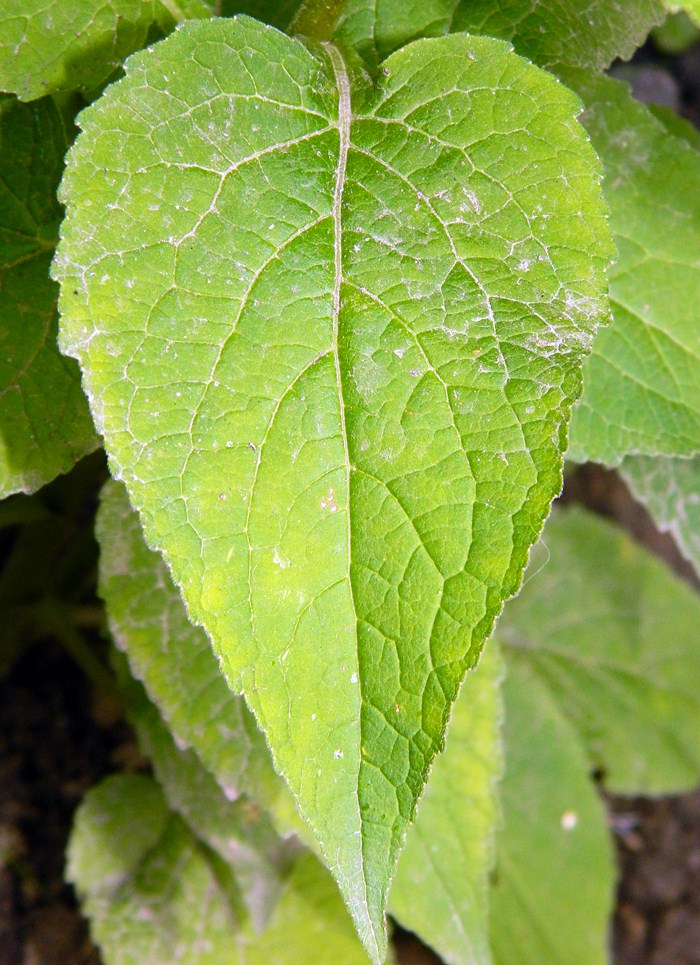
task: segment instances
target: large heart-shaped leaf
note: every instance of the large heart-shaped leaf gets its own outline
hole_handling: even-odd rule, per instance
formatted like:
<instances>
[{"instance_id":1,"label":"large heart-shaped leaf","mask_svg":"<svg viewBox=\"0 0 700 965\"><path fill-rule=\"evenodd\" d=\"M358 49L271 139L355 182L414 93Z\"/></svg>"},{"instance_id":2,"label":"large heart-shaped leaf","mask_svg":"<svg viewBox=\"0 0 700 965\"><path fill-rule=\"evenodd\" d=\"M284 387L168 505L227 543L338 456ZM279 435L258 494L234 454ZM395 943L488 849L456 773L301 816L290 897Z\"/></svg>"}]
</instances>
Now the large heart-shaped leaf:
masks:
<instances>
[{"instance_id":1,"label":"large heart-shaped leaf","mask_svg":"<svg viewBox=\"0 0 700 965\"><path fill-rule=\"evenodd\" d=\"M559 487L566 422L593 332L607 314L604 271L611 249L599 191L597 161L574 118L579 104L570 92L498 41L461 35L412 44L385 62L377 88L352 71L330 44L307 45L247 18L193 23L127 63L127 76L85 113L62 192L69 210L55 272L62 285L63 349L80 359L95 419L103 433L114 473L124 478L151 544L164 552L193 619L207 628L232 689L243 692L338 882L373 959L384 955L383 911L392 870L464 673L474 663L504 599L517 589L530 546Z\"/></svg>"}]
</instances>

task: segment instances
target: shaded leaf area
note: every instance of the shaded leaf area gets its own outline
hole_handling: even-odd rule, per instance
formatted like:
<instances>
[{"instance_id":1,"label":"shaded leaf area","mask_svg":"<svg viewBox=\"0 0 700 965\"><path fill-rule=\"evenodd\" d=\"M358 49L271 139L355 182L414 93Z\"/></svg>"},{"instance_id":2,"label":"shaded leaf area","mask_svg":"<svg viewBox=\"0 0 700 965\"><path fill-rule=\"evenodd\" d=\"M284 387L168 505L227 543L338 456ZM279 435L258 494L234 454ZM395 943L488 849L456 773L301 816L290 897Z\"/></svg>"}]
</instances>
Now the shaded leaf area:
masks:
<instances>
[{"instance_id":1,"label":"shaded leaf area","mask_svg":"<svg viewBox=\"0 0 700 965\"><path fill-rule=\"evenodd\" d=\"M177 746L172 735L164 724L155 705L150 702L142 686L131 678L123 656L117 664L127 704L127 716L137 735L140 747L152 763L155 775L168 800L169 807L182 816L201 839L226 862L234 867L241 900L246 907L254 928L259 932L265 927L276 905L285 875L301 848L295 838L282 839L276 832L268 815L247 795L239 794L234 798L227 797L194 751Z\"/></svg>"},{"instance_id":2,"label":"shaded leaf area","mask_svg":"<svg viewBox=\"0 0 700 965\"><path fill-rule=\"evenodd\" d=\"M697 377L700 354L700 331L696 322L700 293L700 193L694 188L700 181L700 154L684 139L673 137L645 106L633 100L626 85L609 79L570 75L587 106L582 118L605 167L605 193L619 255L609 274L614 324L597 338L591 355L584 368L584 393L572 416L570 456L578 461L591 460L616 466L626 454L688 456L700 451L700 382Z\"/></svg>"},{"instance_id":3,"label":"shaded leaf area","mask_svg":"<svg viewBox=\"0 0 700 965\"><path fill-rule=\"evenodd\" d=\"M616 874L604 807L589 776L590 765L580 737L552 688L524 663L507 659L507 670L503 688L505 773L500 789L503 823L497 834L497 862L490 893L490 931L493 960L496 965L509 965L513 962L546 962L550 965L605 965L608 961L608 927L614 904Z\"/></svg>"},{"instance_id":4,"label":"shaded leaf area","mask_svg":"<svg viewBox=\"0 0 700 965\"><path fill-rule=\"evenodd\" d=\"M286 876L276 905L262 933L257 933L246 919L240 900L235 867L200 840L180 816L171 811L162 789L149 777L127 774L110 777L89 792L78 810L68 852L68 876L81 895L92 931L107 965L128 965L145 962L168 965L175 961L189 965L297 965L305 950L320 942L338 965L360 965L367 960L330 876L308 851L299 858Z\"/></svg>"},{"instance_id":5,"label":"shaded leaf area","mask_svg":"<svg viewBox=\"0 0 700 965\"><path fill-rule=\"evenodd\" d=\"M695 645L700 603L694 593L657 560L616 527L585 511L574 509L554 512L534 553L526 583L517 599L510 602L476 672L467 676L458 701L447 747L438 761L401 860L395 886L402 899L389 905L402 923L416 932L451 965L489 962L603 963L608 961L609 923L614 904L615 870L605 811L592 776L602 777L607 787L626 794L676 792L696 786L700 765L696 735L700 729L699 661ZM484 762L476 735L493 724L494 701L503 705L502 743L505 768L498 790L501 821L492 814L488 828L488 796L480 798L499 769L499 749ZM491 933L483 946L483 930L464 913L478 898L495 830L496 860L487 902ZM422 881L428 882L433 861L446 880L410 892L411 884L420 880L417 868L403 862L422 845L421 822L429 819ZM471 848L477 827L481 830L480 861ZM468 709L477 714L468 733L461 724ZM459 779L466 766L474 768L469 785ZM500 646L506 679L495 670ZM455 941L459 921L465 930Z\"/></svg>"},{"instance_id":6,"label":"shaded leaf area","mask_svg":"<svg viewBox=\"0 0 700 965\"><path fill-rule=\"evenodd\" d=\"M401 843L464 672L475 660L505 597L517 590L528 550L560 485L565 421L580 387L580 366L597 325L607 317L604 270L610 252L594 156L574 120L575 97L498 41L457 36L413 44L386 62L380 86L356 89L336 48L307 46L247 18L189 23L162 44L129 60L128 74L80 117L84 129L71 156L62 194L70 206L55 274L62 281L63 348L81 360L95 420L105 434L114 472L125 480L151 544L164 551L194 621L205 624L233 690L244 692L351 908L371 955L382 958L385 893Z\"/></svg>"},{"instance_id":7,"label":"shaded leaf area","mask_svg":"<svg viewBox=\"0 0 700 965\"><path fill-rule=\"evenodd\" d=\"M476 672L468 674L455 705L448 730L447 750L436 759L415 823L409 832L390 895L389 911L402 925L421 936L449 965L487 963L491 961L489 934L489 876L495 861L495 833L500 820L498 785L503 769L501 728L503 721L501 686L503 669L498 649L487 645Z\"/></svg>"},{"instance_id":8,"label":"shaded leaf area","mask_svg":"<svg viewBox=\"0 0 700 965\"><path fill-rule=\"evenodd\" d=\"M147 40L169 32L184 19L209 16L210 9L205 0L70 0L23 0L20 4L7 0L0 0L0 90L15 93L22 101L30 101L51 93L74 90L93 92L118 71L127 56L146 45Z\"/></svg>"},{"instance_id":9,"label":"shaded leaf area","mask_svg":"<svg viewBox=\"0 0 700 965\"><path fill-rule=\"evenodd\" d=\"M625 458L618 470L636 498L646 506L661 531L671 533L683 555L695 568L696 573L700 576L700 459L660 458L634 456Z\"/></svg>"},{"instance_id":10,"label":"shaded leaf area","mask_svg":"<svg viewBox=\"0 0 700 965\"><path fill-rule=\"evenodd\" d=\"M497 634L505 647L508 666L522 666L548 688L585 746L593 769L602 774L606 788L616 793L639 794L677 793L696 786L700 769L697 734L700 729L700 666L696 644L700 604L696 593L617 528L591 514L572 509L553 515L533 556L531 582L509 606Z\"/></svg>"},{"instance_id":11,"label":"shaded leaf area","mask_svg":"<svg viewBox=\"0 0 700 965\"><path fill-rule=\"evenodd\" d=\"M681 2L676 2L676 0L666 0L666 8L671 12L676 12L680 10L684 11L696 24L700 25L700 0L681 0Z\"/></svg>"},{"instance_id":12,"label":"shaded leaf area","mask_svg":"<svg viewBox=\"0 0 700 965\"><path fill-rule=\"evenodd\" d=\"M146 547L138 518L130 506L124 486L110 480L103 491L96 527L100 548L100 593L106 604L112 638L128 658L132 674L142 682L181 747L192 747L219 783L226 797L232 801L244 794L273 813L282 833L301 824L285 784L274 772L267 745L243 699L230 692L204 631L189 622L183 603L161 556Z\"/></svg>"},{"instance_id":13,"label":"shaded leaf area","mask_svg":"<svg viewBox=\"0 0 700 965\"><path fill-rule=\"evenodd\" d=\"M544 4L536 0L392 0L348 0L335 36L337 40L355 47L372 67L399 47L416 38L460 31L497 37L512 42L518 52L544 67L555 68L564 66L604 68L616 58L628 59L645 40L651 28L664 19L665 9L661 0L612 0L563 0L555 4Z\"/></svg>"},{"instance_id":14,"label":"shaded leaf area","mask_svg":"<svg viewBox=\"0 0 700 965\"><path fill-rule=\"evenodd\" d=\"M27 107L12 97L0 95L0 148L2 156L0 178L0 498L15 492L33 492L61 473L68 471L78 459L98 445L80 382L78 366L59 354L56 343L58 286L48 276L63 210L55 198L69 137L62 115L49 98Z\"/></svg>"}]
</instances>

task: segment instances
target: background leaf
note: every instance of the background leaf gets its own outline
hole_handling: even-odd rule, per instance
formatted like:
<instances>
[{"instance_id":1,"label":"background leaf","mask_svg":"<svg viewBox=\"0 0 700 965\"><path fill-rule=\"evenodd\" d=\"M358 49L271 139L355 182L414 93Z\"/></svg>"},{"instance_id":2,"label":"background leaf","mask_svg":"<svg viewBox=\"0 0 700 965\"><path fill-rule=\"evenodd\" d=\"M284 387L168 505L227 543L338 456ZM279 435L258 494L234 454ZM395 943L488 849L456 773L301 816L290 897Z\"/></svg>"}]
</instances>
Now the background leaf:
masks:
<instances>
[{"instance_id":1,"label":"background leaf","mask_svg":"<svg viewBox=\"0 0 700 965\"><path fill-rule=\"evenodd\" d=\"M30 101L58 91L93 91L118 70L127 56L145 45L152 27L167 32L185 18L208 16L209 10L204 0L70 0L24 0L19 4L11 0L0 0L0 89L17 94L22 101Z\"/></svg>"},{"instance_id":2,"label":"background leaf","mask_svg":"<svg viewBox=\"0 0 700 965\"><path fill-rule=\"evenodd\" d=\"M656 458L640 456L626 458L618 469L620 473L630 487L635 497L645 505L662 531L671 533L683 555L694 567L700 576L700 459L686 459Z\"/></svg>"},{"instance_id":3,"label":"background leaf","mask_svg":"<svg viewBox=\"0 0 700 965\"><path fill-rule=\"evenodd\" d=\"M511 602L497 632L505 647L508 666L522 664L545 685L586 746L592 768L601 773L606 787L617 794L677 793L696 786L700 772L700 660L697 647L697 627L700 620L700 600L690 588L615 526L581 509L553 514L530 563L534 575L519 597Z\"/></svg>"},{"instance_id":4,"label":"background leaf","mask_svg":"<svg viewBox=\"0 0 700 965\"><path fill-rule=\"evenodd\" d=\"M544 4L536 0L461 0L454 19L453 29L484 33L512 41L517 51L545 67L587 67L599 70L606 67L616 58L629 59L637 48L644 43L651 28L665 19L663 0L561 0L555 4Z\"/></svg>"},{"instance_id":5,"label":"background leaf","mask_svg":"<svg viewBox=\"0 0 700 965\"><path fill-rule=\"evenodd\" d=\"M569 92L497 41L459 36L416 43L386 61L378 88L357 87L351 124L349 74L334 48L309 47L247 18L190 23L156 47L129 60L126 76L80 117L83 127L62 190L70 209L55 270L62 283L63 348L81 360L96 423L105 434L113 472L125 480L152 546L164 551L194 621L206 625L233 690L244 692L345 896L371 957L382 960L385 895L406 829L463 675L476 659L504 599L517 589L528 552L559 485L566 418L580 387L580 366L597 325L607 317L604 270L610 252L595 158L573 119L579 105Z\"/></svg>"},{"instance_id":6,"label":"background leaf","mask_svg":"<svg viewBox=\"0 0 700 965\"><path fill-rule=\"evenodd\" d=\"M501 729L503 721L501 690L503 671L498 648L488 645L479 663L478 671L468 674L454 708L448 731L447 749L436 761L414 825L410 830L390 895L389 911L404 927L416 933L450 965L474 965L491 961L488 927L489 876L495 860L495 832L499 815L497 782L502 775L502 748Z\"/></svg>"},{"instance_id":7,"label":"background leaf","mask_svg":"<svg viewBox=\"0 0 700 965\"><path fill-rule=\"evenodd\" d=\"M700 154L684 140L673 137L645 106L634 100L625 84L602 77L594 78L579 74L571 76L587 105L583 121L605 166L605 193L619 257L609 273L614 325L600 333L584 369L584 393L572 416L570 456L577 461L592 460L616 466L626 454L690 455L700 450L700 381L697 376L700 357L700 329L697 324L697 307L700 302L700 192L688 188L700 182Z\"/></svg>"},{"instance_id":8,"label":"background leaf","mask_svg":"<svg viewBox=\"0 0 700 965\"><path fill-rule=\"evenodd\" d=\"M311 853L301 855L285 881L276 908L265 930L258 935L240 916L237 893L230 867L199 841L180 817L168 811L165 797L152 779L139 775L118 775L107 779L89 792L78 810L69 848L68 876L80 892L92 932L107 965L170 965L174 962L193 965L298 965L303 950L320 945L337 965L361 965L366 959L331 878ZM93 861L100 861L97 874Z\"/></svg>"},{"instance_id":9,"label":"background leaf","mask_svg":"<svg viewBox=\"0 0 700 965\"><path fill-rule=\"evenodd\" d=\"M63 117L49 98L27 107L12 97L0 97L0 151L2 170L0 181L0 499L14 492L33 492L58 475L69 470L78 459L98 446L76 364L60 355L56 344L58 287L48 276L62 210L55 196L69 139Z\"/></svg>"},{"instance_id":10,"label":"background leaf","mask_svg":"<svg viewBox=\"0 0 700 965\"><path fill-rule=\"evenodd\" d=\"M194 751L178 747L141 685L129 677L123 657L120 676L123 692L127 699L127 718L136 731L140 747L152 763L155 775L166 796L170 808L182 817L197 836L231 866L243 902L246 906L254 928L259 932L265 927L279 899L284 877L302 848L295 838L283 839L278 836L268 815L248 796L240 794L233 800L228 799L214 778L204 767Z\"/></svg>"},{"instance_id":11,"label":"background leaf","mask_svg":"<svg viewBox=\"0 0 700 965\"><path fill-rule=\"evenodd\" d=\"M354 46L373 68L387 55L417 37L436 36L454 31L488 35L511 41L518 52L545 67L575 66L602 69L618 57L628 59L645 40L651 28L664 19L665 9L661 0L561 0L555 4L544 4L536 0L348 0L335 39Z\"/></svg>"},{"instance_id":12,"label":"background leaf","mask_svg":"<svg viewBox=\"0 0 700 965\"><path fill-rule=\"evenodd\" d=\"M514 962L545 962L549 965L605 965L608 961L608 926L614 903L615 867L604 807L588 775L586 754L578 735L549 688L524 661L513 660L509 653L503 692L505 708L505 773L500 789L503 823L497 834L497 864L490 895L490 933L495 965L510 965Z\"/></svg>"}]
</instances>

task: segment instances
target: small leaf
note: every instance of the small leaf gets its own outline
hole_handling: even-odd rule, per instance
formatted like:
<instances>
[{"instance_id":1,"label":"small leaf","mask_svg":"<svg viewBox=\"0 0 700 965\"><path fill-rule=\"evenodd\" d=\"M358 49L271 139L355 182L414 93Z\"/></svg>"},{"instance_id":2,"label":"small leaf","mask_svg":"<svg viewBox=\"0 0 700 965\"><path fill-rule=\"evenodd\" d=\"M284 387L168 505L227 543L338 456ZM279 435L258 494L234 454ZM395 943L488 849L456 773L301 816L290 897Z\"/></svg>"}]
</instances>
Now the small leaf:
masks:
<instances>
[{"instance_id":1,"label":"small leaf","mask_svg":"<svg viewBox=\"0 0 700 965\"><path fill-rule=\"evenodd\" d=\"M507 654L507 672L504 684L505 722L504 738L506 769L500 788L504 824L497 833L497 864L490 895L490 928L494 965L511 965L515 962L555 965L606 965L608 961L608 929L615 896L615 865L603 804L588 776L586 756L578 735L547 686L524 661Z\"/></svg>"},{"instance_id":2,"label":"small leaf","mask_svg":"<svg viewBox=\"0 0 700 965\"><path fill-rule=\"evenodd\" d=\"M284 965L298 965L310 948L320 948L335 965L363 965L367 960L330 876L310 852L300 855L283 884L275 909L265 929L258 934L237 911L237 894L230 867L199 841L181 817L168 811L164 794L150 778L132 775L111 776L89 792L79 808L69 846L68 877L75 884L106 965Z\"/></svg>"},{"instance_id":3,"label":"small leaf","mask_svg":"<svg viewBox=\"0 0 700 965\"><path fill-rule=\"evenodd\" d=\"M169 30L186 17L207 17L208 9L203 0L69 0L22 0L19 4L11 0L0 0L0 90L16 93L22 101L30 101L50 93L73 90L92 91L114 74L127 56L145 45L150 27L156 23Z\"/></svg>"},{"instance_id":4,"label":"small leaf","mask_svg":"<svg viewBox=\"0 0 700 965\"><path fill-rule=\"evenodd\" d=\"M176 961L182 965L235 965L244 961L235 938L238 927L235 911L235 899L223 875L180 818L168 812L166 801L158 786L146 776L122 775L110 777L89 792L78 809L68 852L68 879L75 884L91 924L91 933L108 965L171 965ZM89 860L114 860L116 873L96 888ZM142 844L139 859L124 874L119 858L124 850L135 853L137 844Z\"/></svg>"},{"instance_id":5,"label":"small leaf","mask_svg":"<svg viewBox=\"0 0 700 965\"><path fill-rule=\"evenodd\" d=\"M56 344L58 287L48 276L62 210L55 197L69 140L63 121L56 107L48 98L28 107L13 98L0 96L0 141L2 172L0 185L0 499L14 492L33 492L58 475L68 471L77 460L98 446L76 364L60 355Z\"/></svg>"},{"instance_id":6,"label":"small leaf","mask_svg":"<svg viewBox=\"0 0 700 965\"><path fill-rule=\"evenodd\" d=\"M615 526L591 514L574 509L552 515L531 563L532 577L519 597L511 602L498 628L498 637L506 647L507 663L520 662L546 686L584 742L594 769L602 771L606 788L621 794L677 793L695 787L700 775L700 658L697 646L700 603L696 593Z\"/></svg>"},{"instance_id":7,"label":"small leaf","mask_svg":"<svg viewBox=\"0 0 700 965\"><path fill-rule=\"evenodd\" d=\"M122 657L120 677L126 704L127 719L136 732L141 749L151 761L156 776L171 809L183 817L193 831L231 867L255 930L259 932L263 930L279 899L284 876L301 849L296 839L284 840L277 835L269 817L248 797L240 795L234 800L229 800L213 777L204 767L194 751L179 748L140 684L129 677Z\"/></svg>"},{"instance_id":8,"label":"small leaf","mask_svg":"<svg viewBox=\"0 0 700 965\"><path fill-rule=\"evenodd\" d=\"M125 880L136 872L145 855L155 847L162 837L168 822L168 808L161 791L150 779L140 775L122 775L107 779L84 799L79 810L78 829L69 847L67 878L78 885L81 891L95 895L107 895L120 888ZM111 846L116 838L120 843L118 849Z\"/></svg>"},{"instance_id":9,"label":"small leaf","mask_svg":"<svg viewBox=\"0 0 700 965\"><path fill-rule=\"evenodd\" d=\"M662 531L671 533L684 557L695 566L696 573L700 576L700 473L700 458L688 459L655 458L640 456L632 456L625 459L618 469L637 499L645 505Z\"/></svg>"},{"instance_id":10,"label":"small leaf","mask_svg":"<svg viewBox=\"0 0 700 965\"><path fill-rule=\"evenodd\" d=\"M531 545L560 486L561 454L570 405L580 390L580 365L598 325L607 318L604 271L610 251L594 156L573 118L579 106L570 92L497 41L460 35L412 44L385 62L378 87L358 86L335 47L305 45L247 18L192 23L129 62L126 75L86 112L62 192L70 207L55 271L62 284L63 349L80 358L96 421L104 435L114 473L125 480L151 545L163 551L193 619L207 628L233 691L243 692L338 882L373 960L384 958L384 906L394 865L463 675L475 661L505 598L515 592Z\"/></svg>"},{"instance_id":11,"label":"small leaf","mask_svg":"<svg viewBox=\"0 0 700 965\"><path fill-rule=\"evenodd\" d=\"M480 965L491 961L488 927L489 874L495 861L495 831L498 820L497 782L502 773L501 729L503 714L501 692L502 664L497 646L488 645L480 661L478 671L468 674L454 708L448 731L446 750L437 758L414 825L409 832L390 895L389 910L404 927L416 933L450 965Z\"/></svg>"},{"instance_id":12,"label":"small leaf","mask_svg":"<svg viewBox=\"0 0 700 965\"><path fill-rule=\"evenodd\" d=\"M127 654L131 671L143 683L181 746L194 748L231 801L243 793L273 812L281 829L299 828L293 802L283 782L275 775L267 745L244 701L230 692L204 632L188 621L185 608L161 557L146 547L136 513L131 509L124 487L111 480L103 489L95 530L101 548L99 589L107 607L110 630L116 644Z\"/></svg>"},{"instance_id":13,"label":"small leaf","mask_svg":"<svg viewBox=\"0 0 700 965\"><path fill-rule=\"evenodd\" d=\"M645 106L633 100L626 85L603 77L593 78L579 73L572 76L587 105L583 119L605 167L605 190L619 257L609 274L614 325L599 335L584 369L585 390L572 418L570 456L577 461L592 460L616 466L626 454L658 454L687 456L700 451L700 328L697 323L697 307L700 302L700 183L700 154L685 141L672 136Z\"/></svg>"}]
</instances>

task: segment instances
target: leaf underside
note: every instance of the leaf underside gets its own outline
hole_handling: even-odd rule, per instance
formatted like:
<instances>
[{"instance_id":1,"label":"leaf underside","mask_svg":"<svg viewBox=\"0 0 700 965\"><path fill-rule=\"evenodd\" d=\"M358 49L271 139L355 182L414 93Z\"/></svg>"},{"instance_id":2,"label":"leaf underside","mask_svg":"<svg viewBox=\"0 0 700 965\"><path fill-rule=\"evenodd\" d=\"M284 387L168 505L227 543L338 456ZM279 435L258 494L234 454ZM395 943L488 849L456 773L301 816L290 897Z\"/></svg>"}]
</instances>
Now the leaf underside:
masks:
<instances>
[{"instance_id":1,"label":"leaf underside","mask_svg":"<svg viewBox=\"0 0 700 965\"><path fill-rule=\"evenodd\" d=\"M377 88L349 72L336 48L303 44L247 18L193 23L127 63L127 75L81 116L82 133L72 151L62 193L69 210L54 274L61 283L62 348L80 360L95 421L103 433L113 472L125 481L150 543L164 553L194 621L206 627L233 690L244 693L350 907L363 940L375 961L384 957L383 915L389 879L463 674L475 661L504 599L513 593L560 479L566 419L580 388L580 366L596 328L606 317L604 270L610 251L594 155L573 118L578 108L572 94L497 41L461 35L413 44L386 61Z\"/></svg>"},{"instance_id":2,"label":"leaf underside","mask_svg":"<svg viewBox=\"0 0 700 965\"><path fill-rule=\"evenodd\" d=\"M646 456L629 456L620 464L619 471L638 500L644 504L662 531L671 533L684 557L694 566L696 573L700 576L700 458L689 459L677 458L657 458Z\"/></svg>"}]
</instances>

